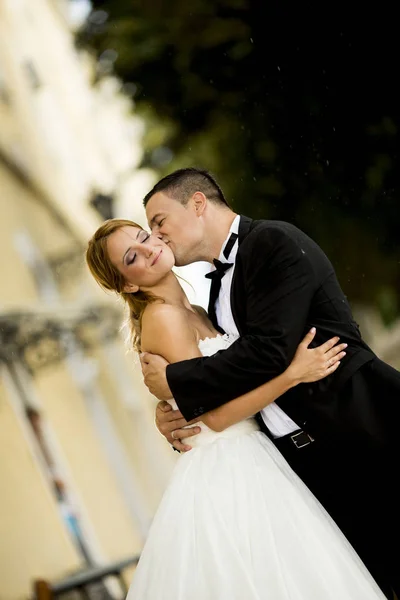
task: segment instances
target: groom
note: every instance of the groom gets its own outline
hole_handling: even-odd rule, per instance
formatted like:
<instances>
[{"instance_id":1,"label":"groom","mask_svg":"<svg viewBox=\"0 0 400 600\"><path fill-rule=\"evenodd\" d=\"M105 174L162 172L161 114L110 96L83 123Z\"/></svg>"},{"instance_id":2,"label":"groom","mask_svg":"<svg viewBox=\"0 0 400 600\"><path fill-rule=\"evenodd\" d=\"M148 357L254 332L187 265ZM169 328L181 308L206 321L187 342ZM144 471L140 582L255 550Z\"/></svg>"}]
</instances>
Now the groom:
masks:
<instances>
[{"instance_id":1,"label":"groom","mask_svg":"<svg viewBox=\"0 0 400 600\"><path fill-rule=\"evenodd\" d=\"M392 589L400 597L400 520L395 495L395 485L399 454L397 433L400 422L400 374L378 358L363 340L346 298L339 285L333 267L319 246L299 229L286 222L262 220L256 221L232 212L216 180L206 171L190 168L176 171L160 180L144 199L148 221L153 232L170 245L179 267L201 260L213 263L215 268L208 276L211 280L209 315L218 330L241 336L229 348L211 357L203 357L168 365L162 357L146 354L142 358L143 375L150 392L161 400L175 398L180 411L164 412L165 403L160 403L157 409L158 428L176 448L183 449L182 440L194 433L182 428L186 423L277 376L288 366L299 343L312 325L317 329L315 346L336 335L348 344L346 359L334 374L316 383L297 386L257 415L260 427L337 522L388 597L393 598Z\"/></svg>"}]
</instances>

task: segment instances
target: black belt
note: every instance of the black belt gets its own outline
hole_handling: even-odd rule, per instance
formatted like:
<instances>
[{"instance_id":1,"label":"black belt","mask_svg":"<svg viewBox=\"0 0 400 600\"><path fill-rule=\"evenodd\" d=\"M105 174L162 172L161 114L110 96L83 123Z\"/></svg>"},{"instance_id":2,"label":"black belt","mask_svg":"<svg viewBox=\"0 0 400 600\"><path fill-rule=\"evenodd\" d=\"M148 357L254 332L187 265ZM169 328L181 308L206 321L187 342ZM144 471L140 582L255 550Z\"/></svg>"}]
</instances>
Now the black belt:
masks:
<instances>
[{"instance_id":1,"label":"black belt","mask_svg":"<svg viewBox=\"0 0 400 600\"><path fill-rule=\"evenodd\" d=\"M304 448L314 442L314 438L313 438L306 432L300 429L279 438L274 439L275 444L279 447L281 445L288 445L298 449Z\"/></svg>"}]
</instances>

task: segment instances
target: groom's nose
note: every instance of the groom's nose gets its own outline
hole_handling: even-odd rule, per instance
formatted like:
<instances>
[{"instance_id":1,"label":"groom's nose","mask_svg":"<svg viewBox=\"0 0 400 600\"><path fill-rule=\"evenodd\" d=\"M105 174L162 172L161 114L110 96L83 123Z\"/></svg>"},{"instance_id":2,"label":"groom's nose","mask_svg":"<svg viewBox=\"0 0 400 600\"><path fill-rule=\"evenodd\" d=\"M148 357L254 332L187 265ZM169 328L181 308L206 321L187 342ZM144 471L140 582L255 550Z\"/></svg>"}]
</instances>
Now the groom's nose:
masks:
<instances>
[{"instance_id":1,"label":"groom's nose","mask_svg":"<svg viewBox=\"0 0 400 600\"><path fill-rule=\"evenodd\" d=\"M165 243L168 243L169 241L168 237L160 233L161 232L155 233L153 231L153 235L154 235L159 239Z\"/></svg>"}]
</instances>

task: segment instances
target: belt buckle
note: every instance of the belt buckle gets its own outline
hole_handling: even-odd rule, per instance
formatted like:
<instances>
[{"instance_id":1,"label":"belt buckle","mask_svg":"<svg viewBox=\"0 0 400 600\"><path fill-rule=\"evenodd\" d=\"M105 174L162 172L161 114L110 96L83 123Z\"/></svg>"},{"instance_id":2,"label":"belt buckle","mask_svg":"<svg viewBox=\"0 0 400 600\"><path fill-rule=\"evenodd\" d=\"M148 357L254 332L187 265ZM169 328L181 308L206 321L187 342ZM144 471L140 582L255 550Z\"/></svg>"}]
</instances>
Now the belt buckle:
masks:
<instances>
[{"instance_id":1,"label":"belt buckle","mask_svg":"<svg viewBox=\"0 0 400 600\"><path fill-rule=\"evenodd\" d=\"M290 436L290 437L297 449L298 448L299 449L308 445L312 443L314 440L310 435L303 431L301 431L294 434ZM300 439L296 439L299 438L300 436Z\"/></svg>"}]
</instances>

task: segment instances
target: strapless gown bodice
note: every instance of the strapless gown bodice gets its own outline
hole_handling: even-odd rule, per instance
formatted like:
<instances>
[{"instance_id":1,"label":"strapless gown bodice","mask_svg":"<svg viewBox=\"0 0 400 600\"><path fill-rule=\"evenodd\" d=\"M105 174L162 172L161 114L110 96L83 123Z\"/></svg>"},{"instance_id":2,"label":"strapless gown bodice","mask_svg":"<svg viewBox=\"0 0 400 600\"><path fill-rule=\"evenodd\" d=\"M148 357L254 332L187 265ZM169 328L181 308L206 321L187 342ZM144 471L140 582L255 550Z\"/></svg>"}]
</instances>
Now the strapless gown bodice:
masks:
<instances>
[{"instance_id":1,"label":"strapless gown bodice","mask_svg":"<svg viewBox=\"0 0 400 600\"><path fill-rule=\"evenodd\" d=\"M201 427L201 432L198 434L189 438L186 442L193 448L206 445L222 438L232 438L241 436L259 430L258 424L254 418L250 417L229 427L221 432L212 431L204 422L200 421L195 424ZM221 350L228 348L239 336L229 334L219 335L215 337L208 337L198 342L199 349L203 356L210 356ZM178 408L175 400L171 399L169 402L174 409ZM187 427L194 427L195 425L191 425Z\"/></svg>"}]
</instances>

